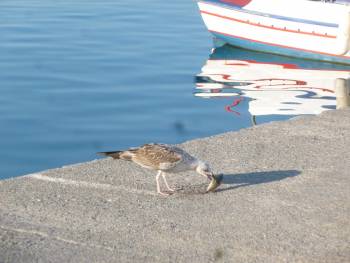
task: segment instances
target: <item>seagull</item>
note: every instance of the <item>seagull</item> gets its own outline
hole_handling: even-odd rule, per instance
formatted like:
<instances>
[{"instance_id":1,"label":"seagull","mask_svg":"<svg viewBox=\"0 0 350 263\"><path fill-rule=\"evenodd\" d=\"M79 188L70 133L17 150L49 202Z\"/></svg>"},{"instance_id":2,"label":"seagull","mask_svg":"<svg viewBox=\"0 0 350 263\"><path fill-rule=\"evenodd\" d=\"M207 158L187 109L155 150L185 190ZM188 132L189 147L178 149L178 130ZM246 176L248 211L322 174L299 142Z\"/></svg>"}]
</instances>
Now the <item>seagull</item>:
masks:
<instances>
[{"instance_id":1,"label":"seagull","mask_svg":"<svg viewBox=\"0 0 350 263\"><path fill-rule=\"evenodd\" d=\"M111 157L114 159L119 159L131 161L147 169L158 171L156 175L157 193L161 195L169 195L170 193L161 191L159 181L161 175L163 179L166 187L172 194L175 190L170 188L166 180L166 174L176 173L193 170L199 174L206 177L210 180L216 179L209 165L205 162L200 160L178 147L172 145L151 143L153 144L146 144L142 146L122 151L116 151L102 152L96 153L101 155Z\"/></svg>"}]
</instances>

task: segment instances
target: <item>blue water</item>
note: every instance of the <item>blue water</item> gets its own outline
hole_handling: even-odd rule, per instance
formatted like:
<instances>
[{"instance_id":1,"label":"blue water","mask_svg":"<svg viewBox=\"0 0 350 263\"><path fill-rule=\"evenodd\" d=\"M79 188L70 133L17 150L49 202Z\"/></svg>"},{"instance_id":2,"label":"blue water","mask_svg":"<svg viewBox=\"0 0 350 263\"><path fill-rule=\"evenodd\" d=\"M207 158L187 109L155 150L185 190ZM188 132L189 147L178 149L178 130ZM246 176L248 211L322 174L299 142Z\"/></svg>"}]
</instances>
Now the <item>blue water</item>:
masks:
<instances>
[{"instance_id":1,"label":"blue water","mask_svg":"<svg viewBox=\"0 0 350 263\"><path fill-rule=\"evenodd\" d=\"M0 178L6 178L69 164L95 159L97 151L119 149L151 142L179 143L187 140L251 126L250 118L239 118L225 112L222 100L206 100L193 96L194 78L209 57L212 46L212 39L201 20L195 1L181 0L174 1L152 0L145 1L125 0L60 0L1 0L0 8Z\"/></svg>"},{"instance_id":2,"label":"blue water","mask_svg":"<svg viewBox=\"0 0 350 263\"><path fill-rule=\"evenodd\" d=\"M150 0L146 2L127 0L78 0L72 1L28 0L24 1L2 0L0 6L0 177L5 178L72 163L96 159L95 151L127 147L153 141L176 143L192 138L201 137L230 129L227 125L219 125L226 120L224 115L217 116L204 101L192 97L193 77L207 58L211 47L211 39L202 22L195 1L180 0L174 1Z\"/></svg>"}]
</instances>

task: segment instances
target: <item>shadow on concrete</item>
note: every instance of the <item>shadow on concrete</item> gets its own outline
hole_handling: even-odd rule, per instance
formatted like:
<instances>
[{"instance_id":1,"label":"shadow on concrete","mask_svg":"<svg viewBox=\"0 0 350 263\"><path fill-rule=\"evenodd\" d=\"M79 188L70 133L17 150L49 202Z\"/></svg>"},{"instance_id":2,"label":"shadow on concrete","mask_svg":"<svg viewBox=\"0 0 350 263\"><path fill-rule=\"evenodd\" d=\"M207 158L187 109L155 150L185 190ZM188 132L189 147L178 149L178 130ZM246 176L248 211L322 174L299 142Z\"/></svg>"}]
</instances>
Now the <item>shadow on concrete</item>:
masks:
<instances>
[{"instance_id":1,"label":"shadow on concrete","mask_svg":"<svg viewBox=\"0 0 350 263\"><path fill-rule=\"evenodd\" d=\"M223 174L222 185L235 185L230 187L216 189L216 193L217 192L225 191L247 186L266 183L283 180L287 178L296 176L300 174L301 172L297 170L283 170L279 171L272 171L258 172L239 174Z\"/></svg>"}]
</instances>

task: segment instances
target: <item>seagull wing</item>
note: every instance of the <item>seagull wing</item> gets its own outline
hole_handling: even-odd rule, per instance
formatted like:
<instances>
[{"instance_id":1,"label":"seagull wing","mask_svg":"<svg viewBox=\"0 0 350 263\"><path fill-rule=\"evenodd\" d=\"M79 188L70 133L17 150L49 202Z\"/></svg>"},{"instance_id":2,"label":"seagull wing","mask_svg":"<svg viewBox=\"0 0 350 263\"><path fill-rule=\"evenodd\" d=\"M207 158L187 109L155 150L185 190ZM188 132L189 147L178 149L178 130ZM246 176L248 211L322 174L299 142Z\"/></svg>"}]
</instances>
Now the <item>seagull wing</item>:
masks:
<instances>
[{"instance_id":1,"label":"seagull wing","mask_svg":"<svg viewBox=\"0 0 350 263\"><path fill-rule=\"evenodd\" d=\"M138 148L129 150L132 155L132 161L144 167L157 170L166 170L176 166L176 164L182 161L183 157L176 147L171 146L163 144L146 144Z\"/></svg>"}]
</instances>

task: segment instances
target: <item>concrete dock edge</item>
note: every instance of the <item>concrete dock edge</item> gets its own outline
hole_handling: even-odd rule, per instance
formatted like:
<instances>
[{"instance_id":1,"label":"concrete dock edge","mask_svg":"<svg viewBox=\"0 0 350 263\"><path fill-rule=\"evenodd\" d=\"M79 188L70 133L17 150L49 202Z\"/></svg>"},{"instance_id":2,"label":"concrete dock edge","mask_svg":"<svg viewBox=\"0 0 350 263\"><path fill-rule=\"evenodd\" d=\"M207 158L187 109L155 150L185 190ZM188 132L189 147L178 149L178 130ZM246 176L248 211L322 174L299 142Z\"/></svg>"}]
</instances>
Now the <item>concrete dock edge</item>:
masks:
<instances>
[{"instance_id":1,"label":"concrete dock edge","mask_svg":"<svg viewBox=\"0 0 350 263\"><path fill-rule=\"evenodd\" d=\"M169 183L178 189L177 193L169 197L157 196L155 186L155 174L129 163L106 158L0 181L0 262L252 262L350 262L350 110L326 111L318 116L298 117L288 121L270 123L238 131L186 142L179 146L210 163L215 172L224 174L223 184L215 193L203 194L208 183L204 178L193 173L179 174L168 178Z\"/></svg>"}]
</instances>

